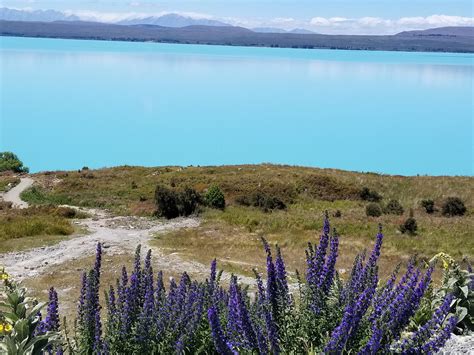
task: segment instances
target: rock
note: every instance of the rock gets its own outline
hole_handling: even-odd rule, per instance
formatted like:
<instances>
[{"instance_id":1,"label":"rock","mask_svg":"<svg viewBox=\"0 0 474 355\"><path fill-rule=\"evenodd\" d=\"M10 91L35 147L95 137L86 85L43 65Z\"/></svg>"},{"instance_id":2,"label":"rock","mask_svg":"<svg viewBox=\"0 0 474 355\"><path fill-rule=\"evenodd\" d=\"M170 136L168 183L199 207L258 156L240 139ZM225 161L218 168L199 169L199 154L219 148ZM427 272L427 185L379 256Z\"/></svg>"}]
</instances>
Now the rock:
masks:
<instances>
[{"instance_id":1,"label":"rock","mask_svg":"<svg viewBox=\"0 0 474 355\"><path fill-rule=\"evenodd\" d=\"M451 337L442 349L437 353L438 355L457 354L474 354L474 335L467 335L459 336L452 334Z\"/></svg>"}]
</instances>

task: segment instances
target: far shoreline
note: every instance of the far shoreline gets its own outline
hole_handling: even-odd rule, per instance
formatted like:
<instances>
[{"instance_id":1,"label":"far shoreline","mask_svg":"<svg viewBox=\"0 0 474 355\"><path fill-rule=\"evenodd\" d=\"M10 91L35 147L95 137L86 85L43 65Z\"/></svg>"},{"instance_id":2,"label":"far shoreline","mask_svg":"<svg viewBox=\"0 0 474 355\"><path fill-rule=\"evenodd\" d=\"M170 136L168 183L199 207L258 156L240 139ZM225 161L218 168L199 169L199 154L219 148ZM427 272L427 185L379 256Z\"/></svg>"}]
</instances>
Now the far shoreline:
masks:
<instances>
[{"instance_id":1,"label":"far shoreline","mask_svg":"<svg viewBox=\"0 0 474 355\"><path fill-rule=\"evenodd\" d=\"M261 33L238 27L189 26L176 28L156 26L129 26L99 23L77 22L73 23L57 22L33 22L0 20L0 37L17 37L90 40L174 44L207 45L234 47L269 48L342 50L359 51L416 52L437 53L474 53L474 45L471 37L394 35L341 35Z\"/></svg>"}]
</instances>

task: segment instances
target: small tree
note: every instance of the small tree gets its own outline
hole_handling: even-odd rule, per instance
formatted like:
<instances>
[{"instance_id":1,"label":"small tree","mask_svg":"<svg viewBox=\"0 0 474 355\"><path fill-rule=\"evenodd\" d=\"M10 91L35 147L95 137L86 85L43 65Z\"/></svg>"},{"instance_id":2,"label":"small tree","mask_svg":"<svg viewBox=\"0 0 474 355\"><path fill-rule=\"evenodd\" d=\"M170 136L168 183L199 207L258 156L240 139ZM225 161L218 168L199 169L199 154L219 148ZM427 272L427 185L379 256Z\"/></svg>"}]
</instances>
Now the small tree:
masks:
<instances>
[{"instance_id":1,"label":"small tree","mask_svg":"<svg viewBox=\"0 0 474 355\"><path fill-rule=\"evenodd\" d=\"M382 200L382 196L377 192L366 187L365 187L361 190L360 195L360 197L362 200L374 202L378 202Z\"/></svg>"},{"instance_id":2,"label":"small tree","mask_svg":"<svg viewBox=\"0 0 474 355\"><path fill-rule=\"evenodd\" d=\"M206 194L205 195L205 202L207 206L218 209L222 209L222 211L225 207L225 198L223 193L220 188L216 185L212 185L208 190Z\"/></svg>"},{"instance_id":3,"label":"small tree","mask_svg":"<svg viewBox=\"0 0 474 355\"><path fill-rule=\"evenodd\" d=\"M0 152L0 172L9 171L11 171L17 173L28 173L29 169L23 165L23 164L15 154L11 152Z\"/></svg>"},{"instance_id":4,"label":"small tree","mask_svg":"<svg viewBox=\"0 0 474 355\"><path fill-rule=\"evenodd\" d=\"M404 212L404 210L402 206L399 202L398 200L390 200L387 204L384 209L384 213L389 214L402 215Z\"/></svg>"},{"instance_id":5,"label":"small tree","mask_svg":"<svg viewBox=\"0 0 474 355\"><path fill-rule=\"evenodd\" d=\"M434 201L430 199L426 199L421 201L421 206L425 209L426 213L431 214L435 212L435 205Z\"/></svg>"},{"instance_id":6,"label":"small tree","mask_svg":"<svg viewBox=\"0 0 474 355\"><path fill-rule=\"evenodd\" d=\"M382 215L382 209L379 203L371 203L366 206L366 215L369 216L374 217L378 217Z\"/></svg>"},{"instance_id":7,"label":"small tree","mask_svg":"<svg viewBox=\"0 0 474 355\"><path fill-rule=\"evenodd\" d=\"M406 233L412 235L416 235L417 227L417 223L414 217L408 217L410 218L406 219L404 223L400 225L399 230L404 234Z\"/></svg>"},{"instance_id":8,"label":"small tree","mask_svg":"<svg viewBox=\"0 0 474 355\"><path fill-rule=\"evenodd\" d=\"M157 209L155 213L159 216L164 217L169 219L179 217L178 201L178 197L176 192L163 186L159 185L156 189L155 194L155 200Z\"/></svg>"},{"instance_id":9,"label":"small tree","mask_svg":"<svg viewBox=\"0 0 474 355\"><path fill-rule=\"evenodd\" d=\"M466 210L466 208L463 202L460 198L456 197L450 197L448 198L447 198L442 207L442 214L449 217L456 216L461 216L465 214Z\"/></svg>"}]
</instances>

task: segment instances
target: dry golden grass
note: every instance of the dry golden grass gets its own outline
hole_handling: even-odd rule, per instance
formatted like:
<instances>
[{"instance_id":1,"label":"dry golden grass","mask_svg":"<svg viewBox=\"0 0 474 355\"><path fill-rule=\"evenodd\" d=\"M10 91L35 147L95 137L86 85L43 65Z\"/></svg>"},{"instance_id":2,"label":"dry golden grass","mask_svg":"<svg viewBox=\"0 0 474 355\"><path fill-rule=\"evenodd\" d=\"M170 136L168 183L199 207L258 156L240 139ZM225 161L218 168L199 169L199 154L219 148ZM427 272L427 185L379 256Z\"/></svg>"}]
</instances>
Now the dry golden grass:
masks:
<instances>
[{"instance_id":1,"label":"dry golden grass","mask_svg":"<svg viewBox=\"0 0 474 355\"><path fill-rule=\"evenodd\" d=\"M379 218L369 218L365 216L363 207L359 206L360 202L351 201L327 202L316 201L312 203L291 206L287 211L278 211L271 213L264 213L255 209L239 207L230 207L224 212L212 210L205 213L205 223L199 228L192 230L181 230L159 236L153 243L169 252L176 252L183 257L199 261L206 264L216 257L225 270L250 275L253 267L264 268L265 259L260 238L264 236L271 243L280 245L290 270L305 270L304 250L308 241L318 243L323 217L321 211L329 208L328 204L335 204L342 213L342 218L331 218L331 222L340 235L340 255L337 267L343 272L351 268L354 257L364 249L370 249L374 241L378 228L378 222L383 224L385 237L381 262L381 274L386 277L398 263L405 263L411 256L416 255L422 260L426 260L443 250L459 260L474 257L473 217L450 218L422 215L417 216L419 230L417 236L403 235L398 230L398 226L406 216L385 215Z\"/></svg>"},{"instance_id":2,"label":"dry golden grass","mask_svg":"<svg viewBox=\"0 0 474 355\"><path fill-rule=\"evenodd\" d=\"M439 204L447 196L457 196L462 198L471 212L474 205L474 177L439 177L417 176L409 177L350 172L332 169L324 169L261 164L257 165L223 166L215 167L159 167L155 168L135 167L119 167L96 170L65 172L52 172L36 174L35 178L41 182L41 188L32 196L26 196L28 200L34 203L72 204L80 206L108 208L119 214L151 214L154 210L153 202L155 187L159 184L178 187L190 186L201 192L213 184L219 185L223 190L229 203L234 201L235 197L257 190L264 191L282 198L286 202L306 194L313 198L333 199L338 196L353 197L354 189L368 187L381 193L386 201L393 198L400 200L406 209L413 207L417 209L421 199L432 198ZM337 187L339 192L334 196L335 191L332 187Z\"/></svg>"},{"instance_id":3,"label":"dry golden grass","mask_svg":"<svg viewBox=\"0 0 474 355\"><path fill-rule=\"evenodd\" d=\"M16 185L20 182L19 178L9 173L1 173L0 176L0 193L6 191Z\"/></svg>"},{"instance_id":4,"label":"dry golden grass","mask_svg":"<svg viewBox=\"0 0 474 355\"><path fill-rule=\"evenodd\" d=\"M0 211L0 253L16 250L22 250L34 247L53 244L61 240L66 236L71 235L75 230L70 221L60 214L61 209L45 207L38 208L33 207L22 210L10 209Z\"/></svg>"}]
</instances>

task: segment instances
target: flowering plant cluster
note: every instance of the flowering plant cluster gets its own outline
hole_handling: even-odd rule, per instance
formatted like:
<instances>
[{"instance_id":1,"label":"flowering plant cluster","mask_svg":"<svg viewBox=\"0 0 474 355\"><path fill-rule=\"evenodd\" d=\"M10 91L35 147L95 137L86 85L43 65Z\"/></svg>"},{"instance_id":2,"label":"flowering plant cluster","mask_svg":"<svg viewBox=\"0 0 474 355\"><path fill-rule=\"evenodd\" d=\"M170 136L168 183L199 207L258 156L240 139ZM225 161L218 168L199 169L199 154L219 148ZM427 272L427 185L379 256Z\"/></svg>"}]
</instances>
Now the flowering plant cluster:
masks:
<instances>
[{"instance_id":1,"label":"flowering plant cluster","mask_svg":"<svg viewBox=\"0 0 474 355\"><path fill-rule=\"evenodd\" d=\"M245 353L273 354L284 353L326 353L331 354L354 353L366 354L387 353L434 353L443 346L456 325L457 318L449 313L453 297L449 293L430 318L408 337L402 335L418 308L431 282L433 266L423 270L416 267L414 261L410 262L405 273L398 278L399 267L383 285L379 286L378 265L383 239L381 229L377 236L374 247L369 254L362 253L356 257L350 276L345 282L340 279L335 268L339 249L339 237L335 231L331 233L327 216L318 245L308 244L306 252L306 272L304 281L300 278L297 286L289 283L284 260L278 245L275 251L263 240L266 257L266 274L264 278L256 272L256 293L254 297L233 275L227 288L222 285L215 260L211 265L210 277L204 282L192 281L185 272L177 283L173 279L166 291L162 272L155 274L152 267L150 250L142 263L138 246L133 269L130 273L124 267L120 279L106 291L106 309L102 311L99 299L100 270L102 249L98 244L95 268L83 275L78 314L78 348L87 353L217 353L222 354Z\"/></svg>"},{"instance_id":2,"label":"flowering plant cluster","mask_svg":"<svg viewBox=\"0 0 474 355\"><path fill-rule=\"evenodd\" d=\"M399 276L400 267L396 268L386 282L381 283L378 274L378 265L383 239L381 228L370 253L362 253L356 257L348 280L341 280L336 270L339 247L339 237L335 230L331 233L327 215L319 241L316 245L309 243L306 252L306 271L304 277L298 275L298 283L290 282L281 250L278 246L274 249L262 239L266 257L266 276L256 273L256 293L251 293L248 286L242 286L234 275L225 287L214 259L211 265L210 275L205 282L193 281L185 272L177 282L172 279L166 289L162 272L154 273L150 250L142 262L140 246L136 251L133 268L129 271L124 267L115 285L109 287L103 300L99 298L101 273L102 245L97 244L95 267L82 275L82 283L78 306L78 314L75 339L67 342L68 352L86 354L166 354L170 353L267 354L291 353L362 354L431 354L442 348L456 327L459 318L451 312L456 300L456 294L446 293L441 303L414 329L409 327L415 315L425 300L425 295L430 288L434 264L425 269L418 268L413 259L407 266L406 271ZM36 320L35 335L44 337L59 331L59 321L57 295L54 289L49 290L50 299L45 318ZM67 344L47 343L43 348L46 352L60 354Z\"/></svg>"}]
</instances>

